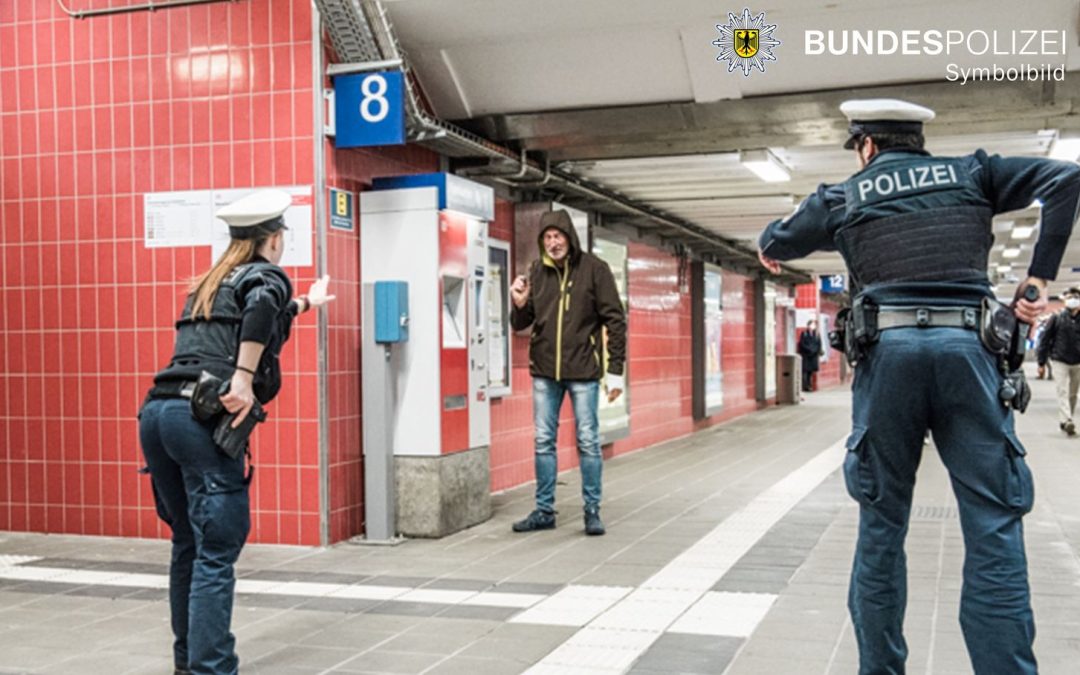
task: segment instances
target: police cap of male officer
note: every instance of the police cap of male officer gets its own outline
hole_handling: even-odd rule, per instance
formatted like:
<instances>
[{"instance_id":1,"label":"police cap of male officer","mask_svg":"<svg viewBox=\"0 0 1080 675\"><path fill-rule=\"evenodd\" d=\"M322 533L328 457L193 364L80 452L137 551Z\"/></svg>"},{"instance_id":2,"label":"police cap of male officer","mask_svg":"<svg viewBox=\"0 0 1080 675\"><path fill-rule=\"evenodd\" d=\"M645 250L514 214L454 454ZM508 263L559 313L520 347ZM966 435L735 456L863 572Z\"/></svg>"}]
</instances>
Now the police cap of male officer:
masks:
<instances>
[{"instance_id":1,"label":"police cap of male officer","mask_svg":"<svg viewBox=\"0 0 1080 675\"><path fill-rule=\"evenodd\" d=\"M839 250L848 268L855 295L852 312L867 306L879 329L862 340L853 386L853 428L844 465L846 487L860 506L860 525L848 600L860 653L860 673L904 672L907 649L902 630L907 580L903 547L925 432L930 431L951 478L960 511L966 557L959 619L975 673L1036 674L1033 622L1021 520L1033 504L1032 478L1014 428L1013 415L998 356L982 345L974 316L992 292L987 273L994 215L1042 202L1041 227L1023 289L1030 284L1040 289L1039 300L1015 302L1017 317L1031 323L1046 306L1046 282L1055 278L1080 202L1080 168L1076 163L1029 157L1003 157L980 150L962 157L934 157L924 150L923 126L935 117L931 110L905 101L877 99L845 102L840 108L850 122L845 148L856 151L859 171L841 184L819 186L790 217L770 223L759 237L759 257L768 270L779 271L778 261L800 258L820 250Z\"/></svg>"}]
</instances>

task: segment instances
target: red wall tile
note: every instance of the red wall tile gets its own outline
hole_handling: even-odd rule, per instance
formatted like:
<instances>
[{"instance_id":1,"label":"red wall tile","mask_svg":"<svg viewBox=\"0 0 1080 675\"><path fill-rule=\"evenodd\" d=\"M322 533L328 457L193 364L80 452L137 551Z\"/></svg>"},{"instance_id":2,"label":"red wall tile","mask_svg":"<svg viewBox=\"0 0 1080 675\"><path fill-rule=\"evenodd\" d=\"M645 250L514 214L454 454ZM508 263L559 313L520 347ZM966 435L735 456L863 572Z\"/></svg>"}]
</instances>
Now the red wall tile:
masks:
<instances>
[{"instance_id":1,"label":"red wall tile","mask_svg":"<svg viewBox=\"0 0 1080 675\"><path fill-rule=\"evenodd\" d=\"M253 11L269 17L270 0L198 6L78 20L63 15L54 1L0 2L0 158L0 214L5 225L0 243L5 281L0 307L2 361L0 419L6 420L0 442L11 449L0 462L0 528L157 537L167 533L154 514L146 478L135 473L142 464L134 415L150 380L171 354L172 324L183 296L184 280L211 263L208 251L168 249L149 251L143 246L141 203L144 192L313 183L311 160L296 162L298 152L311 153L312 120L292 111L312 108L310 3L303 0L274 0L274 25L248 25ZM276 402L270 405L271 421L256 434L257 491L277 495L276 501L255 504L253 542L318 543L318 505L301 501L300 476L319 472L317 435L298 435L299 407L286 408ZM255 35L261 44L270 44L288 76L284 81L262 82L260 108L251 95L256 78L249 72L256 59L251 44ZM255 177L250 127L230 120L257 120L266 110L282 112L259 143L266 152L270 171ZM317 352L314 314L300 318L289 347L304 354ZM285 389L317 391L317 371L286 371ZM287 270L304 287L314 278L314 268ZM60 385L60 373L81 372L80 386ZM300 531L301 513L315 516L315 533ZM272 463L258 455L262 445L274 450ZM291 528L280 526L282 512L292 516ZM280 428L291 429L291 438L280 439Z\"/></svg>"}]
</instances>

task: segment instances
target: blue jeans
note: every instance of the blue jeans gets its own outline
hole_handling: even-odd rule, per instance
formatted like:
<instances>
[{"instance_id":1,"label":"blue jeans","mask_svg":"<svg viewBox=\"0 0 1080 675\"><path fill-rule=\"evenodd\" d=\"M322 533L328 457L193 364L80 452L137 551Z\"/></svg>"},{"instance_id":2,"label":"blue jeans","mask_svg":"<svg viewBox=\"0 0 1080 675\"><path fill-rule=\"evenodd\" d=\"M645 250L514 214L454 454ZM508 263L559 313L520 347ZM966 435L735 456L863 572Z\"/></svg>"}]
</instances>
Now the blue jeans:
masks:
<instances>
[{"instance_id":1,"label":"blue jeans","mask_svg":"<svg viewBox=\"0 0 1080 675\"><path fill-rule=\"evenodd\" d=\"M558 472L557 449L556 445L560 410L565 393L569 393L574 414L580 467L582 478L582 497L586 507L598 507L601 502L603 461L599 441L598 400L600 387L598 381L558 381L543 377L533 376L533 401L535 429L535 444L536 502L538 510L550 513L554 511L556 477Z\"/></svg>"},{"instance_id":2,"label":"blue jeans","mask_svg":"<svg viewBox=\"0 0 1080 675\"><path fill-rule=\"evenodd\" d=\"M172 528L172 551L169 592L176 667L201 674L233 674L238 672L238 658L235 653L235 638L230 631L235 581L234 566L250 529L249 496L244 474L244 456L233 460L217 449L212 439L212 426L193 419L187 399L158 399L147 402L140 413L140 442L151 474L158 514Z\"/></svg>"},{"instance_id":3,"label":"blue jeans","mask_svg":"<svg viewBox=\"0 0 1080 675\"><path fill-rule=\"evenodd\" d=\"M903 674L908 651L902 632L906 600L906 560L903 544L908 528L913 489L927 428L932 432L956 496L965 546L960 623L976 675L1034 674L1038 671L1032 646L1035 635L1024 548L1022 518L1033 507L1033 479L1024 459L1025 450L1015 434L1012 412L997 398L1002 376L974 331L949 328L909 328L887 329L855 370L853 389L853 430L843 468L848 491L860 504L859 533L849 592L849 606L860 651L860 674Z\"/></svg>"}]
</instances>

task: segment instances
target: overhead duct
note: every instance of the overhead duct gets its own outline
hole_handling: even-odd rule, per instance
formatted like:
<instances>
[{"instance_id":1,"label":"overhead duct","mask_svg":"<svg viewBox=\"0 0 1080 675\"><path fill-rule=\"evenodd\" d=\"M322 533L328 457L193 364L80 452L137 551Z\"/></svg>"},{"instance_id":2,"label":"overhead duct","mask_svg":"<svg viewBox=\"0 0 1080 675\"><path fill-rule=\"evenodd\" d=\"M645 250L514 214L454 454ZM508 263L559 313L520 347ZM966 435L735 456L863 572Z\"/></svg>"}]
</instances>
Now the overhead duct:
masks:
<instances>
[{"instance_id":1,"label":"overhead duct","mask_svg":"<svg viewBox=\"0 0 1080 675\"><path fill-rule=\"evenodd\" d=\"M379 0L314 0L337 55L343 63L360 65L380 61L400 62L404 76L408 138L443 155L454 158L480 158L488 160L488 166L469 168L460 174L521 189L541 188L560 191L570 205L585 203L590 210L627 217L638 222L641 228L714 262L735 263L747 272L758 269L756 253L689 221L664 213L650 206L622 196L602 186L570 173L551 168L550 163L541 166L521 154L433 116L422 103L405 53L397 39L385 7ZM811 277L804 272L785 266L779 280L791 283L811 282Z\"/></svg>"}]
</instances>

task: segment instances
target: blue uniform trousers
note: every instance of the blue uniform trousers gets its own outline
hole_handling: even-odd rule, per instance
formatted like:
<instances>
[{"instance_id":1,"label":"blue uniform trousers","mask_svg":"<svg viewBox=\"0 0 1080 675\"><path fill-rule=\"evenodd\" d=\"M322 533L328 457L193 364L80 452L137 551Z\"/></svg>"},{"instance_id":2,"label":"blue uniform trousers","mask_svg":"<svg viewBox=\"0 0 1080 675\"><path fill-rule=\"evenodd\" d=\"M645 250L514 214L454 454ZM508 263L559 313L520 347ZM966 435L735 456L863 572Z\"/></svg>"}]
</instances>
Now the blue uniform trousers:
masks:
<instances>
[{"instance_id":1,"label":"blue uniform trousers","mask_svg":"<svg viewBox=\"0 0 1080 675\"><path fill-rule=\"evenodd\" d=\"M140 439L145 459L150 470L159 516L172 528L172 556L170 572L170 603L176 668L207 675L233 675L239 670L234 637L230 630L235 582L234 566L250 529L249 499L242 456L234 460L217 450L212 437L212 426L193 419L188 399L151 399L140 412Z\"/></svg>"},{"instance_id":2,"label":"blue uniform trousers","mask_svg":"<svg viewBox=\"0 0 1080 675\"><path fill-rule=\"evenodd\" d=\"M908 527L914 485L926 429L930 430L950 477L958 505L965 546L960 622L976 675L1032 674L1038 672L1032 646L1035 635L1021 517L1033 507L1033 485L1024 450L1015 433L1012 414L997 397L1002 379L994 357L982 346L976 332L957 328L910 328L886 329L856 368L853 386L853 432L848 441L844 469L847 489L860 505L859 535L850 583L849 606L860 651L860 674L904 674L907 647L902 631L906 600L906 559L903 546Z\"/></svg>"}]
</instances>

